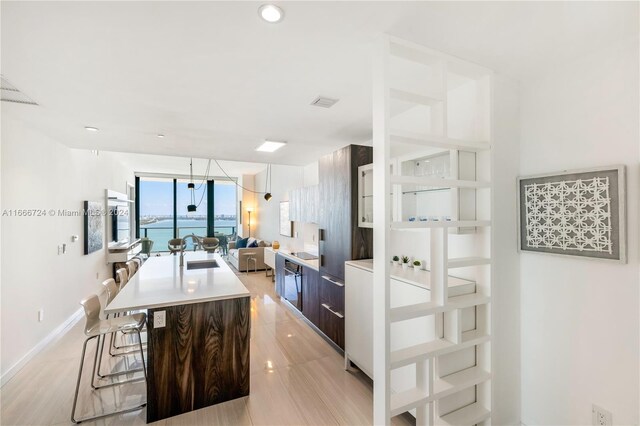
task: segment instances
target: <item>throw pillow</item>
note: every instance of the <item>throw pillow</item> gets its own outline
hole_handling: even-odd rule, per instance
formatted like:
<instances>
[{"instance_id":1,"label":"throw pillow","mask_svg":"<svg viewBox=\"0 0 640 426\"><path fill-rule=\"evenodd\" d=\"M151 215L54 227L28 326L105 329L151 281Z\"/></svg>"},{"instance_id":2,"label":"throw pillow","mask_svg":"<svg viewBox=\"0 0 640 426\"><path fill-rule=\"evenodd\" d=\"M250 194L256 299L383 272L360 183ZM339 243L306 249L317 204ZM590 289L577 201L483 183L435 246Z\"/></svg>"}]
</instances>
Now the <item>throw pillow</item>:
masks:
<instances>
[{"instance_id":1,"label":"throw pillow","mask_svg":"<svg viewBox=\"0 0 640 426\"><path fill-rule=\"evenodd\" d=\"M238 239L236 242L236 248L238 249L242 248L246 248L248 243L248 238L243 238L245 239Z\"/></svg>"},{"instance_id":2,"label":"throw pillow","mask_svg":"<svg viewBox=\"0 0 640 426\"><path fill-rule=\"evenodd\" d=\"M251 242L247 247L252 248L258 247L258 242L255 240Z\"/></svg>"}]
</instances>

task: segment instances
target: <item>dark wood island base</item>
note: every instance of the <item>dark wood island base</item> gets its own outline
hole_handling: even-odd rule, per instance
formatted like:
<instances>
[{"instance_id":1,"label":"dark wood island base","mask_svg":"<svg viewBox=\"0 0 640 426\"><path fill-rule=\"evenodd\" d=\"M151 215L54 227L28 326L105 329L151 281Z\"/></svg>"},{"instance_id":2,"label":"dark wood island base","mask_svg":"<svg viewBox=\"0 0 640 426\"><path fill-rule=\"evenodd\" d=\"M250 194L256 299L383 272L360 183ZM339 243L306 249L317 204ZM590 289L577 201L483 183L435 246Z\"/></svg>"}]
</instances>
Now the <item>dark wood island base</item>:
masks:
<instances>
[{"instance_id":1,"label":"dark wood island base","mask_svg":"<svg viewBox=\"0 0 640 426\"><path fill-rule=\"evenodd\" d=\"M148 342L147 423L152 422L230 400L249 395L250 387L250 297L242 297L223 300L148 309ZM154 328L154 312L166 311L166 327Z\"/></svg>"}]
</instances>

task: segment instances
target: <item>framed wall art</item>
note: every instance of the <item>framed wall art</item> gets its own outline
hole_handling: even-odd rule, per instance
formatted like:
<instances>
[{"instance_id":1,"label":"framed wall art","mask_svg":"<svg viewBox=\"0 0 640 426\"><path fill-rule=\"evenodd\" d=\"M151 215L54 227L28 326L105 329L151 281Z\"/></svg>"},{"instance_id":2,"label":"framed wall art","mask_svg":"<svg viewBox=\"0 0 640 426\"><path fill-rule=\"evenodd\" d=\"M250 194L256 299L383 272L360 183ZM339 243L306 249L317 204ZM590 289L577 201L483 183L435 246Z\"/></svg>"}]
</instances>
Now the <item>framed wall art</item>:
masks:
<instances>
[{"instance_id":1,"label":"framed wall art","mask_svg":"<svg viewBox=\"0 0 640 426\"><path fill-rule=\"evenodd\" d=\"M104 244L105 223L104 220L104 208L102 202L84 201L84 254L86 255L102 249Z\"/></svg>"},{"instance_id":2,"label":"framed wall art","mask_svg":"<svg viewBox=\"0 0 640 426\"><path fill-rule=\"evenodd\" d=\"M565 171L556 173L523 177L518 178L519 218L519 251L524 251L591 258L626 263L626 209L625 166L612 166L606 167Z\"/></svg>"},{"instance_id":3,"label":"framed wall art","mask_svg":"<svg viewBox=\"0 0 640 426\"><path fill-rule=\"evenodd\" d=\"M294 222L290 221L289 210L290 206L289 201L280 202L280 235L290 237L292 237L293 233L293 223Z\"/></svg>"}]
</instances>

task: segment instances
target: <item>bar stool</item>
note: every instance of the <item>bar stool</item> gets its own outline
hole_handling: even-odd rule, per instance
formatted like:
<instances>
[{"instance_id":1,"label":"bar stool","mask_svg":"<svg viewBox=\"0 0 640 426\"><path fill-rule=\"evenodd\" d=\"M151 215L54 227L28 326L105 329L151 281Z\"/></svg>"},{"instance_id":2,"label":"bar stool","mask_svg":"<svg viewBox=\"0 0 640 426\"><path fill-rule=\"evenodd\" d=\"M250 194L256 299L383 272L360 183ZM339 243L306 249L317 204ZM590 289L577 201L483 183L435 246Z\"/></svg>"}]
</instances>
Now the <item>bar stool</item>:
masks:
<instances>
[{"instance_id":1,"label":"bar stool","mask_svg":"<svg viewBox=\"0 0 640 426\"><path fill-rule=\"evenodd\" d=\"M135 261L131 260L130 260L126 262L126 264L128 272L128 277L131 278L137 271L138 265Z\"/></svg>"},{"instance_id":2,"label":"bar stool","mask_svg":"<svg viewBox=\"0 0 640 426\"><path fill-rule=\"evenodd\" d=\"M214 253L218 248L220 244L220 242L218 238L212 237L206 237L202 239L201 245L203 249L204 250L209 253Z\"/></svg>"},{"instance_id":3,"label":"bar stool","mask_svg":"<svg viewBox=\"0 0 640 426\"><path fill-rule=\"evenodd\" d=\"M140 337L140 332L146 321L146 314L137 314L102 320L100 316L102 310L99 297L94 294L80 302L84 309L86 322L84 332L87 337L84 341L74 398L71 416L72 423L80 423L85 421L94 420L113 415L134 411L142 408L147 405L144 403L138 406L88 418L80 419L75 418L77 402L87 346L88 342L93 339L97 339L96 351L91 380L91 385L94 390L139 381L141 379L132 379L121 382L116 382L100 386L95 386L94 381L101 340L108 335L116 332L131 333L137 333L139 340L139 348L142 359L142 370L144 374L144 380L147 380L146 368L143 349ZM132 373L132 371L118 373L121 374L127 374Z\"/></svg>"},{"instance_id":4,"label":"bar stool","mask_svg":"<svg viewBox=\"0 0 640 426\"><path fill-rule=\"evenodd\" d=\"M254 273L257 272L257 265L256 252L248 252L243 254L246 256L246 270L247 276L249 273L249 262L252 261L254 265Z\"/></svg>"},{"instance_id":5,"label":"bar stool","mask_svg":"<svg viewBox=\"0 0 640 426\"><path fill-rule=\"evenodd\" d=\"M116 272L116 281L118 285L119 286L118 291L122 290L127 283L128 281L128 274L127 269L123 268L119 268Z\"/></svg>"},{"instance_id":6,"label":"bar stool","mask_svg":"<svg viewBox=\"0 0 640 426\"><path fill-rule=\"evenodd\" d=\"M141 257L137 256L136 256L131 259L131 260L135 262L137 267L136 266L136 271L140 269L144 262L144 261Z\"/></svg>"},{"instance_id":7,"label":"bar stool","mask_svg":"<svg viewBox=\"0 0 640 426\"><path fill-rule=\"evenodd\" d=\"M134 351L115 352L115 350L132 347L137 347L139 343L135 343L119 346L116 345L117 332L110 335L109 352L112 357L119 356L124 356L136 352ZM114 279L110 278L102 282L106 295L106 305L108 305L115 297L119 292L119 289ZM100 370L105 340L103 338L98 363L97 373L99 377L103 378L109 375L101 375ZM121 313L115 313L113 314L107 314L106 317L108 320L110 315L114 317L119 317ZM133 371L142 371L140 369ZM133 313L139 313L138 311Z\"/></svg>"},{"instance_id":8,"label":"bar stool","mask_svg":"<svg viewBox=\"0 0 640 426\"><path fill-rule=\"evenodd\" d=\"M184 240L180 238L173 238L175 239L170 239L168 242L168 248L171 254L175 255L180 252L186 249L186 244Z\"/></svg>"}]
</instances>

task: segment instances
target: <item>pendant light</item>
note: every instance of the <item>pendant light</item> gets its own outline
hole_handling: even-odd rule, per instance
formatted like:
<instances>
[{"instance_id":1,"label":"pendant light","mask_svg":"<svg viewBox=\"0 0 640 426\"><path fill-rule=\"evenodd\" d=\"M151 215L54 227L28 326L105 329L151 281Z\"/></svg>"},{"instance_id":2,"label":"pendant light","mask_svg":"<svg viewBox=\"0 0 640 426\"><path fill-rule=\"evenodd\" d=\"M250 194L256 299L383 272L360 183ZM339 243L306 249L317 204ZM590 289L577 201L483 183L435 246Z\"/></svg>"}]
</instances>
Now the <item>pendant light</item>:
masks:
<instances>
[{"instance_id":1,"label":"pendant light","mask_svg":"<svg viewBox=\"0 0 640 426\"><path fill-rule=\"evenodd\" d=\"M268 164L267 169L267 175L265 181L265 192L264 199L268 202L272 198L271 189L271 164ZM268 192L267 189L267 183L268 185Z\"/></svg>"},{"instance_id":2,"label":"pendant light","mask_svg":"<svg viewBox=\"0 0 640 426\"><path fill-rule=\"evenodd\" d=\"M193 170L192 157L190 160L190 181L187 186L188 189L191 190L191 202L192 203L187 206L187 211L190 212L194 212L198 209L197 208L195 201L195 185L193 179Z\"/></svg>"}]
</instances>

